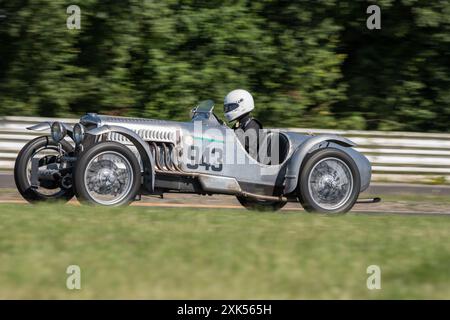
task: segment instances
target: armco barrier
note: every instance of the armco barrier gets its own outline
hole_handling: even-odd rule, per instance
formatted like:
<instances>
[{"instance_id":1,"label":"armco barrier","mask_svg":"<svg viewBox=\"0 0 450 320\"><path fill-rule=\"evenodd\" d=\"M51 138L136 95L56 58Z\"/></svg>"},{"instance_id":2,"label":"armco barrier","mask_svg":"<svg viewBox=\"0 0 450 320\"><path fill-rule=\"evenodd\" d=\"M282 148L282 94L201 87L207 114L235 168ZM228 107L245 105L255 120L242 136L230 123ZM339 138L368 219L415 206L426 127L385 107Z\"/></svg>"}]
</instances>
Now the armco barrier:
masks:
<instances>
[{"instance_id":1,"label":"armco barrier","mask_svg":"<svg viewBox=\"0 0 450 320\"><path fill-rule=\"evenodd\" d=\"M420 183L450 183L450 134L399 132L336 130L289 128L289 130L301 133L330 133L343 135L357 144L356 149L365 154L372 163L374 181L380 181ZM71 124L76 123L78 119L60 119L29 117L10 117L0 117L0 171L12 171L17 154L26 142L38 135L38 133L26 130L26 127L39 122L59 120Z\"/></svg>"}]
</instances>

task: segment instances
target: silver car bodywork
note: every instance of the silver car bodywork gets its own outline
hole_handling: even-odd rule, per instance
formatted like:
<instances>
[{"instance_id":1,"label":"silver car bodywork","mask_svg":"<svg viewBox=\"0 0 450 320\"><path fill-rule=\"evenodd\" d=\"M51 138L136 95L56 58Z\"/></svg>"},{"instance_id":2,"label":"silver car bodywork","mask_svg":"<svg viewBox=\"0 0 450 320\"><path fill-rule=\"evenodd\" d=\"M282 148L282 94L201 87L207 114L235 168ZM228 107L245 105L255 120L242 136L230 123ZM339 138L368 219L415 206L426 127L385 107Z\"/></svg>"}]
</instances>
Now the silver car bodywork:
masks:
<instances>
[{"instance_id":1,"label":"silver car bodywork","mask_svg":"<svg viewBox=\"0 0 450 320\"><path fill-rule=\"evenodd\" d=\"M77 126L82 127L83 139L74 137L74 128L67 124L57 124L75 143L74 153L69 157L62 157L63 161L72 162L68 167L75 168L78 155L94 144L104 141L116 141L129 147L139 160L142 174L141 194L161 194L169 192L177 192L203 194L227 194L246 197L264 201L297 201L299 178L303 162L311 152L321 148L337 148L348 154L354 161L358 169L361 183L360 193L369 187L371 176L371 165L365 156L353 149L354 143L347 139L336 135L304 135L293 132L272 129L264 131L263 139L260 144L260 149L269 152L257 160L248 154L233 130L219 120L213 113L213 102L209 100L203 102L192 111L192 121L183 122L100 115L91 113L83 116ZM41 123L29 128L31 130L47 130L53 126L49 123ZM32 181L38 181L38 177L32 177Z\"/></svg>"},{"instance_id":2,"label":"silver car bodywork","mask_svg":"<svg viewBox=\"0 0 450 320\"><path fill-rule=\"evenodd\" d=\"M297 197L295 194L302 163L306 156L315 149L332 147L341 149L353 158L358 167L361 179L361 193L370 185L371 167L368 159L352 148L354 144L348 139L334 135L304 135L292 132L269 130L270 133L276 132L282 140L286 150L279 164L264 164L250 157L238 140L232 129L222 123L212 114L212 105L207 109L194 111L192 121L182 122L108 116L89 114L81 118L80 123L87 128L86 144L102 140L118 141L131 147L140 159L143 176L143 192L151 194L169 192L189 192L203 194L211 194L215 193L254 196L255 198L273 200L282 197ZM234 146L233 150L226 146Z\"/></svg>"}]
</instances>

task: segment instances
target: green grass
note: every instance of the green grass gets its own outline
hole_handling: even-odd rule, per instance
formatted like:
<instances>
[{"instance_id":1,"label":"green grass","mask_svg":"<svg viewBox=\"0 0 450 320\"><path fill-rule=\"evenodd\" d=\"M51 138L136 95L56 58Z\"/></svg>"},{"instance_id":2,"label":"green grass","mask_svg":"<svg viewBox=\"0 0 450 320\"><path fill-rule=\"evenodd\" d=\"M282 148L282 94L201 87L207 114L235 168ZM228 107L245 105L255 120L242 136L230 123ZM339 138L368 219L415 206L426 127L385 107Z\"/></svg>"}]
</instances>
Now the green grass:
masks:
<instances>
[{"instance_id":1,"label":"green grass","mask_svg":"<svg viewBox=\"0 0 450 320\"><path fill-rule=\"evenodd\" d=\"M386 298L450 298L450 217L351 215L328 217L299 213L253 213L243 210L204 210L131 207L120 209L61 206L0 205L0 298L83 298L207 299L234 298L244 299L363 298L375 299ZM366 267L373 264L380 265L382 274L382 289L369 291L366 287ZM81 266L81 290L70 291L66 287L66 267L73 264Z\"/></svg>"}]
</instances>

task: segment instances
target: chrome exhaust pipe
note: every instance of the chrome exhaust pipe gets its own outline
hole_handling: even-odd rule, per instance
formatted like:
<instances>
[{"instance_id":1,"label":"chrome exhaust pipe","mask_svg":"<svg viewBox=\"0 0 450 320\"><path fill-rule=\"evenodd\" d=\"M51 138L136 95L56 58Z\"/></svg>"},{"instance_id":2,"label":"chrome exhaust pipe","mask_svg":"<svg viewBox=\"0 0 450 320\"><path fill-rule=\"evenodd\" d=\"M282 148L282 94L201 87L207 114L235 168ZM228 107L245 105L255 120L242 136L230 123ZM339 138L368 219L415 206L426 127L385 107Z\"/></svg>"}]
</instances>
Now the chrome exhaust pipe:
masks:
<instances>
[{"instance_id":1,"label":"chrome exhaust pipe","mask_svg":"<svg viewBox=\"0 0 450 320\"><path fill-rule=\"evenodd\" d=\"M368 204L381 202L381 198L377 197L373 198L363 199L359 199L355 202L358 204Z\"/></svg>"}]
</instances>

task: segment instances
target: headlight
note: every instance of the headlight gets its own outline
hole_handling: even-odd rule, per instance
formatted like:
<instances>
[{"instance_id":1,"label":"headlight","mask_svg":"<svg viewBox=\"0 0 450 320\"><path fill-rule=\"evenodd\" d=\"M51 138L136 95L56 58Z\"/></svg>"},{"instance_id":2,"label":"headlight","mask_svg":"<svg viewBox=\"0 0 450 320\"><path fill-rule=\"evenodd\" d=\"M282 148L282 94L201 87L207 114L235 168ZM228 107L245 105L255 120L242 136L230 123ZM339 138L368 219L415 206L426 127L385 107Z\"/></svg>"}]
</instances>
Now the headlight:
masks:
<instances>
[{"instance_id":1,"label":"headlight","mask_svg":"<svg viewBox=\"0 0 450 320\"><path fill-rule=\"evenodd\" d=\"M81 144L84 139L85 133L85 131L84 126L78 123L74 125L73 130L73 139L74 141L77 145Z\"/></svg>"},{"instance_id":2,"label":"headlight","mask_svg":"<svg viewBox=\"0 0 450 320\"><path fill-rule=\"evenodd\" d=\"M58 143L66 136L67 132L65 128L62 123L58 122L54 122L51 127L51 136L54 141L54 142Z\"/></svg>"}]
</instances>

